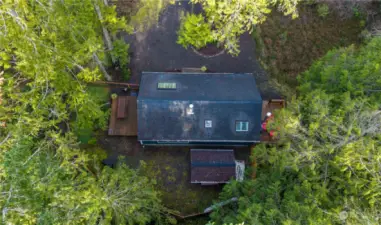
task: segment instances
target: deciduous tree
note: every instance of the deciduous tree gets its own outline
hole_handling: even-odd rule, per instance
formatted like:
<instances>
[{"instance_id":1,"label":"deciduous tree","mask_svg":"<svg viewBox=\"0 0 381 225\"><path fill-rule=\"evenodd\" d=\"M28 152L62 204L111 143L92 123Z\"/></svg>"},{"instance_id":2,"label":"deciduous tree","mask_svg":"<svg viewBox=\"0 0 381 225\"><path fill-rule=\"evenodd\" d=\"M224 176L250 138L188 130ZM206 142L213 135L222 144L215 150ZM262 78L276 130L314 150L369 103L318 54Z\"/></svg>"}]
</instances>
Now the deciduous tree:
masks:
<instances>
[{"instance_id":1,"label":"deciduous tree","mask_svg":"<svg viewBox=\"0 0 381 225\"><path fill-rule=\"evenodd\" d=\"M223 44L229 53L235 55L239 53L239 48L238 39L240 35L252 29L254 25L264 22L266 17L271 11L271 7L276 7L286 15L292 15L293 18L297 17L297 5L300 0L224 0L220 1L212 0L192 0L191 2L195 4L197 3L201 4L205 13L206 21L213 27L212 34L215 40Z\"/></svg>"},{"instance_id":2,"label":"deciduous tree","mask_svg":"<svg viewBox=\"0 0 381 225\"><path fill-rule=\"evenodd\" d=\"M59 1L37 0L32 1L22 0L18 1L0 0L0 67L2 99L0 107L0 120L7 125L0 130L0 203L2 224L109 224L113 221L131 224L144 224L154 221L161 221L163 210L160 204L158 193L154 191L152 181L140 176L138 171L132 170L121 164L115 169L101 166L102 157L95 150L86 152L80 148L75 133L82 129L106 126L107 113L101 110L101 103L87 92L87 83L101 79L103 66L101 63L109 52L104 44L102 27L112 34L125 26L125 21L116 17L115 9L97 0L71 0ZM102 20L97 14L98 9L102 14Z\"/></svg>"}]
</instances>

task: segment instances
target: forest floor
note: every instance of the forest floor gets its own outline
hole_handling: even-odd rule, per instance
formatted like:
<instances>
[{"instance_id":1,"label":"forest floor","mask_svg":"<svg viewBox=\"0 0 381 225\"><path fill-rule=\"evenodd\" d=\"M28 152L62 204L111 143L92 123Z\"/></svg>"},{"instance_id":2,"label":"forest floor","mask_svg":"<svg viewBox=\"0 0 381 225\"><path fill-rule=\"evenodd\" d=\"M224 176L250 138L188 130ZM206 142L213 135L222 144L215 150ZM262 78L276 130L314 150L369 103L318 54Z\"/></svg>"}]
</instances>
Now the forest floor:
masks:
<instances>
[{"instance_id":1,"label":"forest floor","mask_svg":"<svg viewBox=\"0 0 381 225\"><path fill-rule=\"evenodd\" d=\"M344 18L330 5L330 13L325 17L320 17L317 10L318 5L301 4L299 7L299 18L293 19L289 16L285 16L275 10L270 14L265 22L257 27L253 33L253 36L257 44L257 56L263 68L273 77L277 78L280 83L286 83L295 87L297 75L303 72L311 66L314 61L325 55L328 51L336 48L348 46L352 44L359 44L361 41L361 32L365 29L366 23L366 19L364 14L358 14Z\"/></svg>"},{"instance_id":2,"label":"forest floor","mask_svg":"<svg viewBox=\"0 0 381 225\"><path fill-rule=\"evenodd\" d=\"M143 175L151 179L156 181L157 186L157 190L161 192L164 205L171 210L177 211L182 215L186 215L203 212L204 209L212 205L218 198L218 194L222 189L222 185L208 186L203 186L199 184L190 184L190 147L142 147L135 137L113 137L105 135L100 135L97 141L108 154L108 159L104 161L106 164L111 165L115 164L119 156L124 156L127 164L132 168L140 168ZM241 148L236 151L236 158L248 162L249 152L249 148Z\"/></svg>"}]
</instances>

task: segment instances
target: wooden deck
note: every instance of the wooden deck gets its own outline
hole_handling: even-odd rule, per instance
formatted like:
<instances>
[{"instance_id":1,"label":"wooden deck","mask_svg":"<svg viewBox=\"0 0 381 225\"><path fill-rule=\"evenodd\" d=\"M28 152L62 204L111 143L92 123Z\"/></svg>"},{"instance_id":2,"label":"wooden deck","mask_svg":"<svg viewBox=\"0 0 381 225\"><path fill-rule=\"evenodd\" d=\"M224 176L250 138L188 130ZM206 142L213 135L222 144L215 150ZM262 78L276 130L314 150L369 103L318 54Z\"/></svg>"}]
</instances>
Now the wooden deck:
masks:
<instances>
[{"instance_id":1,"label":"wooden deck","mask_svg":"<svg viewBox=\"0 0 381 225\"><path fill-rule=\"evenodd\" d=\"M267 112L271 112L272 113L276 110L281 109L285 107L285 100L281 99L274 99L272 100L263 100L262 105L262 121L265 117Z\"/></svg>"},{"instance_id":2,"label":"wooden deck","mask_svg":"<svg viewBox=\"0 0 381 225\"><path fill-rule=\"evenodd\" d=\"M117 98L112 100L111 116L110 121L108 133L109 135L118 136L137 136L137 100L136 96L118 96Z\"/></svg>"},{"instance_id":3,"label":"wooden deck","mask_svg":"<svg viewBox=\"0 0 381 225\"><path fill-rule=\"evenodd\" d=\"M272 100L263 100L262 107L262 122L265 118L267 113L269 112L274 113L275 110L281 109L285 107L285 100L281 99L274 99ZM261 142L274 142L275 140L266 132L261 132L261 134L260 138Z\"/></svg>"}]
</instances>

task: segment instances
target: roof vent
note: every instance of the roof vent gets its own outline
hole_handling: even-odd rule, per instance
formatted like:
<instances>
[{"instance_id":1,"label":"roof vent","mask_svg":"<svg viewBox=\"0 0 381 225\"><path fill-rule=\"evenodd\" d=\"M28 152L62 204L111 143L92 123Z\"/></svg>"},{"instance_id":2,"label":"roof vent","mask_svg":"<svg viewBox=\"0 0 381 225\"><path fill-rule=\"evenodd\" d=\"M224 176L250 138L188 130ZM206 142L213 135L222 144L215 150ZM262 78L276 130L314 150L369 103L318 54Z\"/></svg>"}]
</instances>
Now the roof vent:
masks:
<instances>
[{"instance_id":1,"label":"roof vent","mask_svg":"<svg viewBox=\"0 0 381 225\"><path fill-rule=\"evenodd\" d=\"M194 106L193 104L190 104L187 109L187 111L186 109L187 115L193 115L194 114L193 110Z\"/></svg>"}]
</instances>

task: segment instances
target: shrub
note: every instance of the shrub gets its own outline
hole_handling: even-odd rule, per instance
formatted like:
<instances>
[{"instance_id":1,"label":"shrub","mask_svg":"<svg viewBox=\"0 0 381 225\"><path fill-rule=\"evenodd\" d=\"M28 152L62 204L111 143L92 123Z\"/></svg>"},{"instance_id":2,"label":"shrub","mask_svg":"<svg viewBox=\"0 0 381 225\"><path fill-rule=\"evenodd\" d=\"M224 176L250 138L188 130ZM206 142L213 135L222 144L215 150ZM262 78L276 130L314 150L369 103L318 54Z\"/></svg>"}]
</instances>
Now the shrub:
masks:
<instances>
[{"instance_id":1,"label":"shrub","mask_svg":"<svg viewBox=\"0 0 381 225\"><path fill-rule=\"evenodd\" d=\"M319 4L317 10L318 14L320 17L325 18L329 13L329 6L326 4Z\"/></svg>"},{"instance_id":2,"label":"shrub","mask_svg":"<svg viewBox=\"0 0 381 225\"><path fill-rule=\"evenodd\" d=\"M212 33L210 24L206 23L203 16L201 14L197 15L193 14L189 14L182 18L181 26L179 31L177 43L181 45L185 48L187 48L191 45L198 49L204 47L208 44L213 42L214 40Z\"/></svg>"},{"instance_id":3,"label":"shrub","mask_svg":"<svg viewBox=\"0 0 381 225\"><path fill-rule=\"evenodd\" d=\"M115 99L119 96L115 93L113 93L111 96L112 99Z\"/></svg>"}]
</instances>

